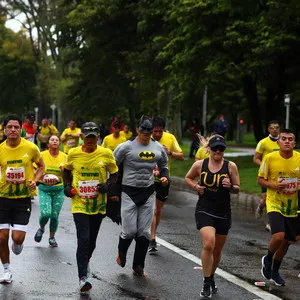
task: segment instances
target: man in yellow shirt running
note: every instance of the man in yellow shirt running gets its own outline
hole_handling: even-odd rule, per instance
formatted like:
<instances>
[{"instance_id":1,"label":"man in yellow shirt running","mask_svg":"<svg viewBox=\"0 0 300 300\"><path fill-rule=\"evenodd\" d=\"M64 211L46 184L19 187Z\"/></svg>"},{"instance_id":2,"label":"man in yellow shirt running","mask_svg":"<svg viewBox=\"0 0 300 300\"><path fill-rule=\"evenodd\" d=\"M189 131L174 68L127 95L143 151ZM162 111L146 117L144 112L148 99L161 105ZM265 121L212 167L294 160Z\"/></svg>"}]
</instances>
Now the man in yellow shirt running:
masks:
<instances>
[{"instance_id":1,"label":"man in yellow shirt running","mask_svg":"<svg viewBox=\"0 0 300 300\"><path fill-rule=\"evenodd\" d=\"M300 178L300 153L294 150L296 144L295 140L295 136L290 130L286 129L280 133L278 141L279 151L273 152L266 155L261 164L258 175L258 183L263 187L267 188L266 206L272 235L269 245L267 254L262 257L262 267L261 272L263 277L269 280L278 286L285 286L285 280L280 276L279 271L280 266L288 248L289 242L296 241L299 220L297 212L298 208L298 182Z\"/></svg>"},{"instance_id":2,"label":"man in yellow shirt running","mask_svg":"<svg viewBox=\"0 0 300 300\"><path fill-rule=\"evenodd\" d=\"M153 131L152 135L153 139L159 142L163 147L168 156L168 168L170 172L171 159L183 161L184 160L184 156L183 152L178 143L176 137L172 134L165 131L166 123L163 117L158 116L153 119ZM162 214L163 207L167 199L169 192L170 184L163 185L159 179L160 177L157 167L154 170L155 185L156 195L156 206L153 221L151 227L151 239L149 245L149 253L154 253L158 251L157 244L155 239L157 228L159 224Z\"/></svg>"},{"instance_id":3,"label":"man in yellow shirt running","mask_svg":"<svg viewBox=\"0 0 300 300\"><path fill-rule=\"evenodd\" d=\"M72 120L70 120L68 126L69 124L69 127L65 129L62 133L60 138L62 143L64 144L64 151L67 155L68 153L70 148L73 148L78 146L79 144L80 132L81 134L80 128L77 128L76 125L76 121Z\"/></svg>"},{"instance_id":4,"label":"man in yellow shirt running","mask_svg":"<svg viewBox=\"0 0 300 300\"><path fill-rule=\"evenodd\" d=\"M122 143L127 141L127 138L123 135L120 134L121 128L121 124L119 121L115 121L113 124L114 131L113 133L106 136L103 141L102 146L106 148L108 148L112 151L114 151L117 146Z\"/></svg>"}]
</instances>

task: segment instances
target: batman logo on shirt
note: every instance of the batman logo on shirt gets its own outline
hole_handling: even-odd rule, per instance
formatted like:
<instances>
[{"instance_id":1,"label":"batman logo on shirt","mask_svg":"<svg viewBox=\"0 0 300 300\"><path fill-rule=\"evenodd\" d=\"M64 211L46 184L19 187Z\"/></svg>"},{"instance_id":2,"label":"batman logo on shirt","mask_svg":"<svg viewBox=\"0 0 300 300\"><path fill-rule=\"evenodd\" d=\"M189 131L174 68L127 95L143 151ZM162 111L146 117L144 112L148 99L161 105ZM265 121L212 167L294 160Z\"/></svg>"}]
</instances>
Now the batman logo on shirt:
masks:
<instances>
[{"instance_id":1,"label":"batman logo on shirt","mask_svg":"<svg viewBox=\"0 0 300 300\"><path fill-rule=\"evenodd\" d=\"M151 151L143 151L139 152L138 156L143 160L150 160L154 159L156 155Z\"/></svg>"}]
</instances>

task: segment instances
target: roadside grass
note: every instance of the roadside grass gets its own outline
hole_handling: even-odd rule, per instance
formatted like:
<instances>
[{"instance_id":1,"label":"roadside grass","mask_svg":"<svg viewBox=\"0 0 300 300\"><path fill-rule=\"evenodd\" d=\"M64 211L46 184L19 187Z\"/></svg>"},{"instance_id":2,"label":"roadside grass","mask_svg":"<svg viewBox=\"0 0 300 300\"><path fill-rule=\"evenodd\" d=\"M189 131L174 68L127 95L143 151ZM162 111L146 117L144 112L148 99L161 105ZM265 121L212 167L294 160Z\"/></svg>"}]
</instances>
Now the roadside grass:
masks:
<instances>
[{"instance_id":1,"label":"roadside grass","mask_svg":"<svg viewBox=\"0 0 300 300\"><path fill-rule=\"evenodd\" d=\"M239 157L234 157L226 158L236 163L238 168L240 177L241 185L241 191L248 193L260 195L261 191L261 187L257 183L258 167L253 161L253 156L243 156ZM187 159L183 161L179 161L171 160L171 176L175 176L184 178L186 174L194 162L194 159ZM186 158L188 156L190 145L184 144L180 144ZM226 149L226 152L230 152L229 149Z\"/></svg>"}]
</instances>

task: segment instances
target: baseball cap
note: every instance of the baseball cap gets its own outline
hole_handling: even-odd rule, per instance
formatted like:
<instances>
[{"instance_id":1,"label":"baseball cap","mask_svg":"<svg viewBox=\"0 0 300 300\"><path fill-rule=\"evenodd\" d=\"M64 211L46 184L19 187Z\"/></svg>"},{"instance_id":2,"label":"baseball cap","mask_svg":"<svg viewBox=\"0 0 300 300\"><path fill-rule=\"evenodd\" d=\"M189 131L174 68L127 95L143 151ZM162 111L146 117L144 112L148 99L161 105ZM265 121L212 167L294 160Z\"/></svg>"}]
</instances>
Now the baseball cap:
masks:
<instances>
[{"instance_id":1,"label":"baseball cap","mask_svg":"<svg viewBox=\"0 0 300 300\"><path fill-rule=\"evenodd\" d=\"M83 124L81 128L81 131L84 137L86 137L90 135L99 136L100 134L100 130L97 124L93 122L87 122Z\"/></svg>"},{"instance_id":2,"label":"baseball cap","mask_svg":"<svg viewBox=\"0 0 300 300\"><path fill-rule=\"evenodd\" d=\"M26 118L32 121L35 121L35 113L33 111L29 111L26 115Z\"/></svg>"},{"instance_id":3,"label":"baseball cap","mask_svg":"<svg viewBox=\"0 0 300 300\"><path fill-rule=\"evenodd\" d=\"M139 127L138 128L139 132L145 133L148 134L152 134L153 130L153 125L152 118L146 116L142 116L140 119L139 123Z\"/></svg>"},{"instance_id":4,"label":"baseball cap","mask_svg":"<svg viewBox=\"0 0 300 300\"><path fill-rule=\"evenodd\" d=\"M217 146L222 146L226 148L226 143L223 137L218 135L217 136L213 136L213 137L209 139L208 146L211 148Z\"/></svg>"}]
</instances>

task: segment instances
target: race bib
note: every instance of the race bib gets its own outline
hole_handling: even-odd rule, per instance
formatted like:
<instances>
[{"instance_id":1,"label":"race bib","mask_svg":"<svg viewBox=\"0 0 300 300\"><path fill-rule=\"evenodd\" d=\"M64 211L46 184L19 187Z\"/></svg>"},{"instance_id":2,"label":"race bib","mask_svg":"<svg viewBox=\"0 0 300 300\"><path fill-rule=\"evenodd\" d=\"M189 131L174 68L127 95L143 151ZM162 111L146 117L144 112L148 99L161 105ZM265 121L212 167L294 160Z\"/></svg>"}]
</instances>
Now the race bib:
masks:
<instances>
[{"instance_id":1,"label":"race bib","mask_svg":"<svg viewBox=\"0 0 300 300\"><path fill-rule=\"evenodd\" d=\"M297 178L278 178L278 182L283 183L285 183L286 187L282 190L282 193L287 194L295 194L297 191Z\"/></svg>"},{"instance_id":2,"label":"race bib","mask_svg":"<svg viewBox=\"0 0 300 300\"><path fill-rule=\"evenodd\" d=\"M43 178L43 182L46 186L47 185L51 186L57 184L58 180L59 180L57 176L52 174L45 174Z\"/></svg>"},{"instance_id":3,"label":"race bib","mask_svg":"<svg viewBox=\"0 0 300 300\"><path fill-rule=\"evenodd\" d=\"M13 184L21 184L25 183L25 168L23 167L10 167L6 169L6 183Z\"/></svg>"},{"instance_id":4,"label":"race bib","mask_svg":"<svg viewBox=\"0 0 300 300\"><path fill-rule=\"evenodd\" d=\"M89 180L85 181L79 181L78 184L79 192L78 194L81 198L88 199L96 198L98 195L98 187L99 181L97 180Z\"/></svg>"},{"instance_id":5,"label":"race bib","mask_svg":"<svg viewBox=\"0 0 300 300\"><path fill-rule=\"evenodd\" d=\"M71 139L67 141L67 144L69 148L75 147L76 145L76 140L75 139Z\"/></svg>"}]
</instances>

